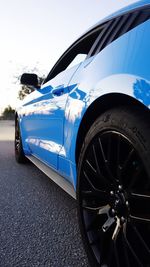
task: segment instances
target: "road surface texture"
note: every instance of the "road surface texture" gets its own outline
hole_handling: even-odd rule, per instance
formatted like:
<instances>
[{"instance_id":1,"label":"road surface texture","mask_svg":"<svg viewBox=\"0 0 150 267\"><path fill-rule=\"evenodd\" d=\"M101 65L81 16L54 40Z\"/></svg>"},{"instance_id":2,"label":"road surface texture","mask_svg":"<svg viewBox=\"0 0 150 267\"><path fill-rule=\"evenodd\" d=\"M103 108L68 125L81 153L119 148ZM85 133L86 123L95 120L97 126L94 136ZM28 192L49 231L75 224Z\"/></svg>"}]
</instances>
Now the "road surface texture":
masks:
<instances>
[{"instance_id":1,"label":"road surface texture","mask_svg":"<svg viewBox=\"0 0 150 267\"><path fill-rule=\"evenodd\" d=\"M14 153L14 121L0 121L0 267L29 267L36 266L65 267L75 267L88 266L86 257L82 245L78 227L76 207L76 202L68 195L48 178L32 164L19 165L15 162Z\"/></svg>"}]
</instances>

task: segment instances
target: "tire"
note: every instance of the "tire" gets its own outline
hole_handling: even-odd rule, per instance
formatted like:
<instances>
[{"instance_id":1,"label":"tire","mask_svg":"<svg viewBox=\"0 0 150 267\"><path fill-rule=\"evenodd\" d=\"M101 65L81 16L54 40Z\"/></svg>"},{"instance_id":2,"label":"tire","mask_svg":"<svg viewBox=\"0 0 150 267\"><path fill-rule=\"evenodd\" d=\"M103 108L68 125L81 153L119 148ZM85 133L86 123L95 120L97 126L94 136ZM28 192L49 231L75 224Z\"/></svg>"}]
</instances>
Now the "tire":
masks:
<instances>
[{"instance_id":1,"label":"tire","mask_svg":"<svg viewBox=\"0 0 150 267\"><path fill-rule=\"evenodd\" d=\"M17 118L15 126L15 157L17 162L20 163L25 163L27 162L27 158L25 156L22 145L22 141L21 136L19 122Z\"/></svg>"},{"instance_id":2,"label":"tire","mask_svg":"<svg viewBox=\"0 0 150 267\"><path fill-rule=\"evenodd\" d=\"M106 112L96 120L88 132L80 153L78 169L77 195L78 209L78 216L81 234L83 242L89 261L91 267L128 267L132 266L137 267L146 267L150 266L150 137L149 116L138 109L127 107L119 107Z\"/></svg>"}]
</instances>

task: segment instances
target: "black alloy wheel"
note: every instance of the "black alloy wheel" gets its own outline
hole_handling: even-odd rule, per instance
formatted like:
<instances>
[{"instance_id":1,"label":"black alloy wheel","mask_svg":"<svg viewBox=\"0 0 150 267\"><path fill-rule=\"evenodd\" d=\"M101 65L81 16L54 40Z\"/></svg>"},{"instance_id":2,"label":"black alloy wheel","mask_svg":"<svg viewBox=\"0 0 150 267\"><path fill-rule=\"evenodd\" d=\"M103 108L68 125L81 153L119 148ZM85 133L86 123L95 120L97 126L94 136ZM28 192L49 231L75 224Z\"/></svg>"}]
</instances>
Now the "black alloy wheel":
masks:
<instances>
[{"instance_id":1,"label":"black alloy wheel","mask_svg":"<svg viewBox=\"0 0 150 267\"><path fill-rule=\"evenodd\" d=\"M26 157L25 157L22 145L21 135L20 130L18 118L15 123L15 157L17 162L20 163L26 163L27 161Z\"/></svg>"},{"instance_id":2,"label":"black alloy wheel","mask_svg":"<svg viewBox=\"0 0 150 267\"><path fill-rule=\"evenodd\" d=\"M89 261L92 267L98 266L105 267L150 267L150 130L148 126L148 119L145 115L141 115L141 111L129 109L119 108L108 111L100 117L93 125L89 131L85 139L79 160L78 173L78 189L77 193L78 205L78 214L81 233Z\"/></svg>"}]
</instances>

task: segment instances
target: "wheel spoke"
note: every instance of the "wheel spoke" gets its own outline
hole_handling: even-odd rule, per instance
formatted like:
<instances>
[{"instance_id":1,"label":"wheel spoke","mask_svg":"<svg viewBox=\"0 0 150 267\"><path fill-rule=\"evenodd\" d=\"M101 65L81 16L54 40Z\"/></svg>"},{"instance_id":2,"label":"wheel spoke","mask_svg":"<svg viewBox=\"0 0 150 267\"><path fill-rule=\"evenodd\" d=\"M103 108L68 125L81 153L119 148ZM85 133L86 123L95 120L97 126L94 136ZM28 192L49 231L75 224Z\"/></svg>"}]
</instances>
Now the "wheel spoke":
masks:
<instances>
[{"instance_id":1,"label":"wheel spoke","mask_svg":"<svg viewBox=\"0 0 150 267\"><path fill-rule=\"evenodd\" d=\"M119 258L118 251L116 243L116 241L114 241L114 251L116 262L116 266L119 267L120 267Z\"/></svg>"},{"instance_id":2,"label":"wheel spoke","mask_svg":"<svg viewBox=\"0 0 150 267\"><path fill-rule=\"evenodd\" d=\"M86 177L86 182L88 182L88 184L92 190L93 191L97 190L95 191L99 190L95 188L95 187L88 176L85 170L83 172L85 179Z\"/></svg>"},{"instance_id":3,"label":"wheel spoke","mask_svg":"<svg viewBox=\"0 0 150 267\"><path fill-rule=\"evenodd\" d=\"M143 264L141 262L139 258L134 251L134 250L131 245L127 238L126 233L126 224L124 224L123 229L123 233L126 244L131 253L138 264L139 266L143 267Z\"/></svg>"},{"instance_id":4,"label":"wheel spoke","mask_svg":"<svg viewBox=\"0 0 150 267\"><path fill-rule=\"evenodd\" d=\"M105 191L100 190L96 189L91 189L93 190L83 190L81 193L84 199L85 198L89 199L89 197L94 198L95 197L99 199L106 200L108 195Z\"/></svg>"},{"instance_id":5,"label":"wheel spoke","mask_svg":"<svg viewBox=\"0 0 150 267\"><path fill-rule=\"evenodd\" d=\"M124 164L121 166L120 167L120 176L122 176L127 167L128 163L129 163L134 152L134 151L133 147L128 154L125 161L124 160Z\"/></svg>"},{"instance_id":6,"label":"wheel spoke","mask_svg":"<svg viewBox=\"0 0 150 267\"><path fill-rule=\"evenodd\" d=\"M93 195L94 197L94 195L101 199L106 200L108 196L108 193L104 192L106 191L100 190L96 188L95 187L89 178L86 172L87 171L83 171L84 177L86 178L86 182L87 181L90 188L90 190L83 190L82 192L84 196Z\"/></svg>"},{"instance_id":7,"label":"wheel spoke","mask_svg":"<svg viewBox=\"0 0 150 267\"><path fill-rule=\"evenodd\" d=\"M17 123L15 130L15 150L17 154L19 152L20 144L20 132L18 122Z\"/></svg>"},{"instance_id":8,"label":"wheel spoke","mask_svg":"<svg viewBox=\"0 0 150 267\"><path fill-rule=\"evenodd\" d=\"M129 200L130 202L130 209L131 209L130 213L130 218L140 222L150 223L150 211L149 213L150 205L150 195L134 193L131 193L130 196Z\"/></svg>"},{"instance_id":9,"label":"wheel spoke","mask_svg":"<svg viewBox=\"0 0 150 267\"><path fill-rule=\"evenodd\" d=\"M136 222L141 223L150 223L150 219L148 218L144 218L140 216L138 216L130 215L130 217L129 215L130 219L136 223Z\"/></svg>"},{"instance_id":10,"label":"wheel spoke","mask_svg":"<svg viewBox=\"0 0 150 267\"><path fill-rule=\"evenodd\" d=\"M111 148L111 146L112 134L109 134L108 137L107 152L107 159L110 164L111 156L111 151L112 153Z\"/></svg>"},{"instance_id":11,"label":"wheel spoke","mask_svg":"<svg viewBox=\"0 0 150 267\"><path fill-rule=\"evenodd\" d=\"M98 178L98 180L102 182L105 186L109 186L110 188L111 184L110 186L110 182L105 175L104 177L100 171L100 169L97 161L96 154L94 154L94 157L96 163L97 169L97 170L95 169L89 161L90 160L87 160L85 161L87 165L90 170L91 173L92 171L92 174ZM94 151L92 152L94 153Z\"/></svg>"},{"instance_id":12,"label":"wheel spoke","mask_svg":"<svg viewBox=\"0 0 150 267\"><path fill-rule=\"evenodd\" d=\"M98 221L98 217L96 216L92 216L94 217L89 221L91 222L88 222L87 226L86 224L86 231L89 232L97 229L98 231L99 226Z\"/></svg>"},{"instance_id":13,"label":"wheel spoke","mask_svg":"<svg viewBox=\"0 0 150 267\"><path fill-rule=\"evenodd\" d=\"M101 207L91 207L86 205L82 205L82 208L91 212L95 212L93 213L97 212L98 214L98 212Z\"/></svg>"},{"instance_id":14,"label":"wheel spoke","mask_svg":"<svg viewBox=\"0 0 150 267\"><path fill-rule=\"evenodd\" d=\"M16 138L15 141L15 146L16 152L19 151L20 144L20 140Z\"/></svg>"},{"instance_id":15,"label":"wheel spoke","mask_svg":"<svg viewBox=\"0 0 150 267\"><path fill-rule=\"evenodd\" d=\"M98 160L95 149L95 148L94 144L92 147L95 161L97 169L97 173L100 175L101 175L100 166L99 168Z\"/></svg>"},{"instance_id":16,"label":"wheel spoke","mask_svg":"<svg viewBox=\"0 0 150 267\"><path fill-rule=\"evenodd\" d=\"M99 176L101 180L104 184L104 185L109 186L110 186L110 182L107 178L106 176L103 176L100 170L100 167L98 162L98 158L96 154L95 147L93 144L92 149L93 147L93 152L96 165L97 169L98 176Z\"/></svg>"},{"instance_id":17,"label":"wheel spoke","mask_svg":"<svg viewBox=\"0 0 150 267\"><path fill-rule=\"evenodd\" d=\"M102 206L99 210L98 214L100 215L105 214L109 215L110 205L104 205L106 206Z\"/></svg>"},{"instance_id":18,"label":"wheel spoke","mask_svg":"<svg viewBox=\"0 0 150 267\"><path fill-rule=\"evenodd\" d=\"M107 214L109 213L110 207L109 205L102 206L98 207L92 207L84 205L82 205L83 209L85 209L91 211L97 212L98 215Z\"/></svg>"},{"instance_id":19,"label":"wheel spoke","mask_svg":"<svg viewBox=\"0 0 150 267\"><path fill-rule=\"evenodd\" d=\"M108 261L108 265L105 266L111 266L112 257L113 257L114 248L114 244L112 240L111 239L110 244L108 255L107 257Z\"/></svg>"},{"instance_id":20,"label":"wheel spoke","mask_svg":"<svg viewBox=\"0 0 150 267\"><path fill-rule=\"evenodd\" d=\"M142 164L134 173L132 177L131 181L128 186L128 191L130 191L135 185L137 181L140 176L141 172L142 173L143 168Z\"/></svg>"},{"instance_id":21,"label":"wheel spoke","mask_svg":"<svg viewBox=\"0 0 150 267\"><path fill-rule=\"evenodd\" d=\"M145 169L141 156L128 138L121 133L114 130L107 130L95 135L87 148L81 171L81 175L82 179L80 192L82 216L87 237L88 243L99 266L105 266L109 267L113 266L118 267L124 266L129 267L133 266L142 267L149 266L150 262L150 214L149 210L150 206L150 180Z\"/></svg>"},{"instance_id":22,"label":"wheel spoke","mask_svg":"<svg viewBox=\"0 0 150 267\"><path fill-rule=\"evenodd\" d=\"M122 233L122 237L123 249L125 258L126 266L126 267L130 267L129 257L127 249L127 245L124 238L123 234Z\"/></svg>"},{"instance_id":23,"label":"wheel spoke","mask_svg":"<svg viewBox=\"0 0 150 267\"><path fill-rule=\"evenodd\" d=\"M102 156L106 171L111 183L114 185L116 185L117 184L115 178L114 178L112 173L109 167L108 160L106 158L103 148L102 143L100 138L98 138L101 151Z\"/></svg>"},{"instance_id":24,"label":"wheel spoke","mask_svg":"<svg viewBox=\"0 0 150 267\"><path fill-rule=\"evenodd\" d=\"M100 237L99 236L93 239L93 240L89 242L91 246L93 246L97 244L98 243L100 243Z\"/></svg>"},{"instance_id":25,"label":"wheel spoke","mask_svg":"<svg viewBox=\"0 0 150 267\"><path fill-rule=\"evenodd\" d=\"M137 227L136 227L131 224L132 228L133 229L141 244L145 249L149 256L150 258L150 248L148 248L148 247L144 240L142 236L138 230Z\"/></svg>"},{"instance_id":26,"label":"wheel spoke","mask_svg":"<svg viewBox=\"0 0 150 267\"><path fill-rule=\"evenodd\" d=\"M89 161L89 160L86 159L86 162L89 167L90 167L91 171L95 173L96 175L97 173L97 171L96 170Z\"/></svg>"},{"instance_id":27,"label":"wheel spoke","mask_svg":"<svg viewBox=\"0 0 150 267\"><path fill-rule=\"evenodd\" d=\"M120 184L122 184L121 174L120 161L120 156L121 142L121 135L118 135L118 139L117 150L117 165L116 163L117 169L117 177Z\"/></svg>"}]
</instances>

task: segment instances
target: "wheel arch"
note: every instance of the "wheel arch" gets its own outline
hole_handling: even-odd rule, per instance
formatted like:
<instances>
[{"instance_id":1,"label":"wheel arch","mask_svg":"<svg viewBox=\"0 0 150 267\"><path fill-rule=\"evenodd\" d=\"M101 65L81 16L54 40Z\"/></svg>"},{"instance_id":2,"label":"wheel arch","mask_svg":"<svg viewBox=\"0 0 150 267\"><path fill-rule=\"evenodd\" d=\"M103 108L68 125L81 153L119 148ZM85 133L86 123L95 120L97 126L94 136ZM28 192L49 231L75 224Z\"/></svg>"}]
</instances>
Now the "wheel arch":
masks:
<instances>
[{"instance_id":1,"label":"wheel arch","mask_svg":"<svg viewBox=\"0 0 150 267\"><path fill-rule=\"evenodd\" d=\"M144 112L148 113L149 109L143 104L131 96L120 93L109 93L111 94L104 95L98 98L89 106L84 115L81 121L78 132L77 136L76 143L75 155L76 165L78 165L78 161L83 142L86 135L91 126L98 117L103 113L109 109L116 107L123 106L131 106L140 107Z\"/></svg>"}]
</instances>

